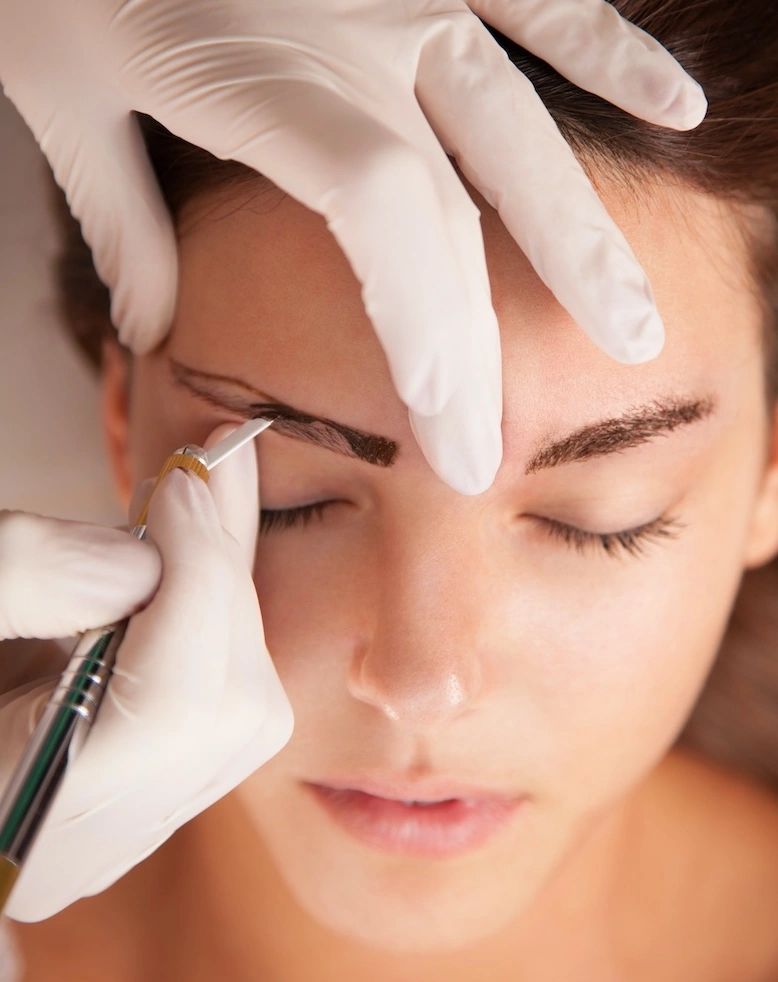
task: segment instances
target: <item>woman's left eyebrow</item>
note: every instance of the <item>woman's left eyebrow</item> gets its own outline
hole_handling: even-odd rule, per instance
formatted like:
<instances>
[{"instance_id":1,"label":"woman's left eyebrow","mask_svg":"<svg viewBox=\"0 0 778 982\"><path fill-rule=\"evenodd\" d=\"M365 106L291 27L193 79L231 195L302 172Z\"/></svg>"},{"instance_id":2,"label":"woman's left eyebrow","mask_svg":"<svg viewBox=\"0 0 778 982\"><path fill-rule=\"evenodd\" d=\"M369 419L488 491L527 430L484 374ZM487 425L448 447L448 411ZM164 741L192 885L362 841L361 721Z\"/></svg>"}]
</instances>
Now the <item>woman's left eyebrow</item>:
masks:
<instances>
[{"instance_id":1,"label":"woman's left eyebrow","mask_svg":"<svg viewBox=\"0 0 778 982\"><path fill-rule=\"evenodd\" d=\"M239 379L192 368L168 355L167 359L173 382L210 404L233 412L247 419L262 417L275 419L273 431L382 467L392 466L400 449L398 443L385 437L365 432L327 418L308 413L277 400Z\"/></svg>"},{"instance_id":2,"label":"woman's left eyebrow","mask_svg":"<svg viewBox=\"0 0 778 982\"><path fill-rule=\"evenodd\" d=\"M559 439L544 442L537 448L526 468L528 474L544 469L612 454L620 453L712 416L717 404L714 395L690 396L671 395L656 398L646 404L631 407L620 415L599 420L585 425Z\"/></svg>"}]
</instances>

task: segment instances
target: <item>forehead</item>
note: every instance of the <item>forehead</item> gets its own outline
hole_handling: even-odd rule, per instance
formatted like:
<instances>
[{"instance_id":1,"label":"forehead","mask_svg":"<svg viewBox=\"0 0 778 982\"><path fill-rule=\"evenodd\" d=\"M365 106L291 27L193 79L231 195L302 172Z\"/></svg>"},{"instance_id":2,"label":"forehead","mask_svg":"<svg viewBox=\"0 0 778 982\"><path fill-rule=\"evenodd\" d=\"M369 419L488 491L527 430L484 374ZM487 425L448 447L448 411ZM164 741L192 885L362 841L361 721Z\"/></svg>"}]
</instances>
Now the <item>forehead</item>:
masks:
<instances>
[{"instance_id":1,"label":"forehead","mask_svg":"<svg viewBox=\"0 0 778 982\"><path fill-rule=\"evenodd\" d=\"M739 374L732 368L759 362L760 307L749 284L745 245L731 212L721 203L689 189L659 184L638 194L617 183L599 179L598 193L649 277L668 338L660 358L640 366L622 366L598 350L545 287L492 208L465 182L480 211L492 297L500 327L503 367L504 423L520 422L517 432L530 435L615 412L665 393L722 390ZM180 245L181 266L178 308L166 350L189 364L240 377L290 403L376 432L399 434L408 430L407 413L395 392L384 355L363 308L359 284L323 218L272 187L266 190L210 193L193 200L187 210ZM505 454L514 449L506 432Z\"/></svg>"}]
</instances>

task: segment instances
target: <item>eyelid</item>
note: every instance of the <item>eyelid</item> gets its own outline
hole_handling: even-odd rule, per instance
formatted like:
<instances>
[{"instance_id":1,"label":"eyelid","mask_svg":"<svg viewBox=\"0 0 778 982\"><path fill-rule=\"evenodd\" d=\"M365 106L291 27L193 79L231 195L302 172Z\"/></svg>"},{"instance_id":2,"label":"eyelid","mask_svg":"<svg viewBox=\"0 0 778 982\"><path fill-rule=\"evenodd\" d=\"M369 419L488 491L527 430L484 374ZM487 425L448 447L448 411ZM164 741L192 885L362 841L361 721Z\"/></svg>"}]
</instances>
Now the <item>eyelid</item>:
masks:
<instances>
[{"instance_id":1,"label":"eyelid","mask_svg":"<svg viewBox=\"0 0 778 982\"><path fill-rule=\"evenodd\" d=\"M337 499L330 499L284 509L272 509L260 508L259 533L263 534L274 528L289 528L298 524L306 525L315 517L321 519L325 510L330 506L339 503Z\"/></svg>"},{"instance_id":2,"label":"eyelid","mask_svg":"<svg viewBox=\"0 0 778 982\"><path fill-rule=\"evenodd\" d=\"M669 513L663 513L651 521L638 526L609 533L599 533L586 530L552 519L537 517L546 526L550 534L559 538L578 551L583 552L590 547L601 548L609 556L614 556L621 550L633 557L641 554L648 542L669 538L677 538L681 530L687 526Z\"/></svg>"}]
</instances>

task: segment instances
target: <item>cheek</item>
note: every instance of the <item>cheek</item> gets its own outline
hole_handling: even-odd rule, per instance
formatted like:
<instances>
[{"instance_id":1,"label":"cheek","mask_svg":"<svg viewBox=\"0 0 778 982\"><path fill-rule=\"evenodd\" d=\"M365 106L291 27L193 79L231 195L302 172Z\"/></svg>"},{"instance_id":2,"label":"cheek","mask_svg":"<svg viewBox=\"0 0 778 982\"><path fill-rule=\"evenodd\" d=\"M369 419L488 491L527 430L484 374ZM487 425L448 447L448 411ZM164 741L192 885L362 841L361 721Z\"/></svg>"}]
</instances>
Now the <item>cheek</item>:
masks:
<instances>
[{"instance_id":1,"label":"cheek","mask_svg":"<svg viewBox=\"0 0 778 982\"><path fill-rule=\"evenodd\" d=\"M547 616L534 626L525 611L517 613L515 637L523 639L517 667L517 685L523 688L522 697L534 707L536 732L543 733L550 781L555 773L575 773L576 784L587 789L587 795L616 781L630 783L636 770L649 766L668 749L691 709L712 664L736 589L735 577L720 574L698 555L679 551L673 560L661 564L662 576L628 576L616 584L612 578L597 592L594 579L570 596L556 595L556 604L542 603Z\"/></svg>"},{"instance_id":2,"label":"cheek","mask_svg":"<svg viewBox=\"0 0 778 982\"><path fill-rule=\"evenodd\" d=\"M721 485L689 500L678 512L686 526L677 540L648 546L645 558L610 561L565 560L565 573L542 585L526 581L527 593L507 614L520 647L515 678L533 715L533 733L543 735L543 756L548 766L545 776L552 784L557 774L574 774L568 793L592 801L631 786L639 772L647 772L673 744L695 704L718 651L742 575L741 560L748 508L746 500L732 501L730 510Z\"/></svg>"},{"instance_id":3,"label":"cheek","mask_svg":"<svg viewBox=\"0 0 778 982\"><path fill-rule=\"evenodd\" d=\"M325 691L330 699L342 702L346 694L345 682L350 656L368 628L374 603L378 562L375 548L368 549L350 536L319 533L314 525L311 530L273 532L258 539L254 571L254 578L265 629L265 640L294 709L304 708L310 694L320 703Z\"/></svg>"}]
</instances>

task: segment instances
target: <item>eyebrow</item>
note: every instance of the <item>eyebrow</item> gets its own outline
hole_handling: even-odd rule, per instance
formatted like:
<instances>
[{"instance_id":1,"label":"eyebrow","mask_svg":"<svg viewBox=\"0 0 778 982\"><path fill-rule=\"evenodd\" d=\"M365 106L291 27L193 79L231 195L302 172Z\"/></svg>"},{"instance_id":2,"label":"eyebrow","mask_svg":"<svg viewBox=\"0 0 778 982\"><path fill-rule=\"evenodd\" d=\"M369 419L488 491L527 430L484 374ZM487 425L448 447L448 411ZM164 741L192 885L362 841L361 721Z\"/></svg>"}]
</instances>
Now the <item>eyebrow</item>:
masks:
<instances>
[{"instance_id":1,"label":"eyebrow","mask_svg":"<svg viewBox=\"0 0 778 982\"><path fill-rule=\"evenodd\" d=\"M544 441L535 451L525 469L526 474L570 463L621 452L648 442L659 436L665 436L679 428L707 418L714 413L716 400L710 395L699 398L664 397L628 410L621 415L586 425L558 440Z\"/></svg>"},{"instance_id":2,"label":"eyebrow","mask_svg":"<svg viewBox=\"0 0 778 982\"><path fill-rule=\"evenodd\" d=\"M273 429L282 434L382 467L393 466L399 451L399 442L351 427L328 418L305 412L278 400L236 377L207 372L189 367L168 356L168 362L174 382L208 403L234 412L248 419L262 417L275 419ZM543 440L537 445L525 470L526 475L565 464L622 452L710 416L715 410L716 402L712 396L689 398L669 396L629 409L620 415L585 425L561 438Z\"/></svg>"},{"instance_id":3,"label":"eyebrow","mask_svg":"<svg viewBox=\"0 0 778 982\"><path fill-rule=\"evenodd\" d=\"M387 467L393 465L400 446L393 440L354 428L327 418L307 413L273 398L238 378L206 372L188 367L169 356L168 361L174 381L210 404L230 410L248 419L262 417L275 419L272 429L280 433L380 467Z\"/></svg>"}]
</instances>

